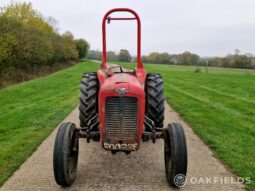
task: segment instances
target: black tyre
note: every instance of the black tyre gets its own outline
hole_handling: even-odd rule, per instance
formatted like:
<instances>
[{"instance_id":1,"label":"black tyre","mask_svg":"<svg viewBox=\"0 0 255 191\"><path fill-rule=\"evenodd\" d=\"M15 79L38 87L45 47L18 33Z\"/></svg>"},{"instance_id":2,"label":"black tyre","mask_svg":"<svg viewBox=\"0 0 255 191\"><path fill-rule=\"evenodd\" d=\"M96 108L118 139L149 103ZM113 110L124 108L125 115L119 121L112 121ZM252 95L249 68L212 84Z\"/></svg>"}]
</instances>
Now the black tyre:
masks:
<instances>
[{"instance_id":1,"label":"black tyre","mask_svg":"<svg viewBox=\"0 0 255 191\"><path fill-rule=\"evenodd\" d=\"M150 118L150 119L154 121L155 127L162 128L163 128L164 122L164 109L165 111L164 102L164 97L163 80L161 75L160 74L150 73L147 75L145 86L146 102L146 116Z\"/></svg>"},{"instance_id":2,"label":"black tyre","mask_svg":"<svg viewBox=\"0 0 255 191\"><path fill-rule=\"evenodd\" d=\"M99 83L97 75L97 73L85 73L81 81L80 90L80 104L79 108L80 114L79 113L80 125L82 127L87 127L87 125L88 121L98 113L98 99ZM98 128L98 124L97 124L93 127L97 132Z\"/></svg>"},{"instance_id":3,"label":"black tyre","mask_svg":"<svg viewBox=\"0 0 255 191\"><path fill-rule=\"evenodd\" d=\"M165 165L165 169L167 180L170 186L180 187L184 185L186 181L187 165L187 151L186 140L184 132L182 127L180 124L172 123L174 124L169 124L167 128L165 130L165 144L164 149Z\"/></svg>"},{"instance_id":4,"label":"black tyre","mask_svg":"<svg viewBox=\"0 0 255 191\"><path fill-rule=\"evenodd\" d=\"M71 123L62 123L58 130L56 137L54 146L53 159L53 163L54 175L56 183L65 187L71 186L76 177L77 168L78 160L78 156L79 150L73 151L74 142L75 134L75 128L76 128L75 124Z\"/></svg>"}]
</instances>

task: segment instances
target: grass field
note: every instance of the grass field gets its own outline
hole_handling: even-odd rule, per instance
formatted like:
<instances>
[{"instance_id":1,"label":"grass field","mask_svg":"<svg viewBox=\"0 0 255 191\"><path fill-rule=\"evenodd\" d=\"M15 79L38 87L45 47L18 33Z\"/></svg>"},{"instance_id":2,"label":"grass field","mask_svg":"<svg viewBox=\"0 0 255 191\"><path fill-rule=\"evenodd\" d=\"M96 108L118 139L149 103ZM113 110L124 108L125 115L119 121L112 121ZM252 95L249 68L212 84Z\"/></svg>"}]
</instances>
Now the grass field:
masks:
<instances>
[{"instance_id":1,"label":"grass field","mask_svg":"<svg viewBox=\"0 0 255 191\"><path fill-rule=\"evenodd\" d=\"M90 62L86 62L50 75L46 77L36 79L31 81L16 85L0 90L0 170L0 185L16 170L37 147L49 134L75 107L78 103L79 85L82 74L86 71L96 71L97 67L97 64Z\"/></svg>"},{"instance_id":2,"label":"grass field","mask_svg":"<svg viewBox=\"0 0 255 191\"><path fill-rule=\"evenodd\" d=\"M145 65L149 72L158 72L162 74L165 82L165 96L169 102L193 128L196 133L215 151L217 156L221 159L238 175L242 177L252 177L252 184L248 187L255 189L254 177L255 175L255 72L248 70L238 70L209 68L209 73L194 73L196 67ZM16 170L57 125L78 103L79 83L82 73L86 71L96 71L98 63L86 62L68 69L61 71L49 76L13 86L0 90L0 172L0 185Z\"/></svg>"}]
</instances>

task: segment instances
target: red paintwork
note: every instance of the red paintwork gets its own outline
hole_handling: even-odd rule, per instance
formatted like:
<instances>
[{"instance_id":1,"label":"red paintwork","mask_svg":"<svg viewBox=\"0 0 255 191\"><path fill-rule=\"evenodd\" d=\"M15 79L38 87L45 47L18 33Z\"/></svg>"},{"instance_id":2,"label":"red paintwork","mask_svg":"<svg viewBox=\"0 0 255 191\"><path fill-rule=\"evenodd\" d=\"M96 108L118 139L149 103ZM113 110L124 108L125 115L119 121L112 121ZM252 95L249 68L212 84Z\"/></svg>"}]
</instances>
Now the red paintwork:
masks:
<instances>
[{"instance_id":1,"label":"red paintwork","mask_svg":"<svg viewBox=\"0 0 255 191\"><path fill-rule=\"evenodd\" d=\"M145 80L147 74L145 69L144 68L142 69L135 69L134 72L135 70L135 75L137 79L143 87ZM107 75L107 69L99 69L98 72L98 78L101 85L104 83L108 76Z\"/></svg>"},{"instance_id":2,"label":"red paintwork","mask_svg":"<svg viewBox=\"0 0 255 191\"><path fill-rule=\"evenodd\" d=\"M102 29L103 47L103 55L102 60L101 69L103 69L107 68L107 63L106 38L106 23L109 19L112 20L136 20L137 22L137 67L138 69L142 69L143 67L141 59L141 23L139 15L134 11L132 9L124 8L116 8L107 12L104 17L102 23ZM115 12L128 12L132 14L133 14L134 18L113 18L109 17L110 15L111 14Z\"/></svg>"},{"instance_id":3,"label":"red paintwork","mask_svg":"<svg viewBox=\"0 0 255 191\"><path fill-rule=\"evenodd\" d=\"M138 101L137 119L136 132L136 136L133 143L137 143L140 145L141 140L143 131L144 124L145 104L145 99L144 84L146 76L146 71L143 67L141 60L141 26L140 19L137 13L130 9L122 8L117 8L119 9L114 9L107 12L104 17L102 26L103 30L103 58L101 67L98 71L98 77L100 84L100 89L98 97L99 103L99 114L100 134L100 138L102 146L103 147L105 139L106 134L105 121L105 102L107 97L112 96L121 96L116 92L120 88L125 88L127 91L126 96L136 97ZM135 18L114 18L111 20L133 20L133 19L137 20L137 31L138 35L137 52L137 67L134 71L134 75L129 74L125 73L111 74L110 70L106 62L106 28L105 24L109 19L109 15L114 12L119 12L117 11L124 12L129 12L133 14ZM138 146L137 149L140 147Z\"/></svg>"},{"instance_id":4,"label":"red paintwork","mask_svg":"<svg viewBox=\"0 0 255 191\"><path fill-rule=\"evenodd\" d=\"M103 146L105 139L105 135L106 131L105 126L105 105L106 97L113 96L118 96L120 95L116 92L120 88L126 88L127 92L125 95L126 96L136 97L138 101L137 122L137 139L134 138L135 142L132 143L138 143L139 146L141 140L143 129L144 120L145 104L145 95L144 90L142 86L136 77L131 75L122 73L123 74L116 74L112 76L107 78L103 84L101 86L99 93L99 114L100 130L100 134L101 138L100 138L102 145Z\"/></svg>"}]
</instances>

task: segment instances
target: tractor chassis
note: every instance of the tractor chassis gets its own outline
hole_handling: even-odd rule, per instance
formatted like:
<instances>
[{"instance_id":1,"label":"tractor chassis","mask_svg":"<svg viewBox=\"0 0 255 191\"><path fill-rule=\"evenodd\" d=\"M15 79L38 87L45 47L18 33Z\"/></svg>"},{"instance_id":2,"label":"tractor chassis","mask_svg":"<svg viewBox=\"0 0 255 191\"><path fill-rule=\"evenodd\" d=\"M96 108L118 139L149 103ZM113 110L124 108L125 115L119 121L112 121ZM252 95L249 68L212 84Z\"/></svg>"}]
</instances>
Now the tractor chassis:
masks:
<instances>
[{"instance_id":1,"label":"tractor chassis","mask_svg":"<svg viewBox=\"0 0 255 191\"><path fill-rule=\"evenodd\" d=\"M98 114L91 118L91 119L88 124L90 126L81 128L80 127L76 127L75 130L75 134L73 138L73 147L72 149L74 152L78 150L78 145L79 138L83 138L87 139L87 143L89 143L91 139L98 142L99 140L100 142L100 134L98 131L94 131L92 130L94 126L98 123ZM142 138L143 142L149 142L151 139L153 143L156 143L156 139L160 139L161 138L165 140L165 128L158 128L154 126L154 122L149 118L146 115L145 118L144 123L149 127L149 131L144 131L142 134Z\"/></svg>"}]
</instances>

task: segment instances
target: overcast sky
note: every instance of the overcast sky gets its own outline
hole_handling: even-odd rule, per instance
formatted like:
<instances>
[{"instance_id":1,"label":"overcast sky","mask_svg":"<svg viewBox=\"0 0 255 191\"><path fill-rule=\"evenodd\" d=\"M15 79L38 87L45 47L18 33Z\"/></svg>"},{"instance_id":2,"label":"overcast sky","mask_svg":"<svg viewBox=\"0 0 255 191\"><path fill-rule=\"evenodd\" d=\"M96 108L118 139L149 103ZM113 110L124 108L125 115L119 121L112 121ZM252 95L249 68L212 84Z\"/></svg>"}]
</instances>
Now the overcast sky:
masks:
<instances>
[{"instance_id":1,"label":"overcast sky","mask_svg":"<svg viewBox=\"0 0 255 191\"><path fill-rule=\"evenodd\" d=\"M142 53L147 54L152 51L167 52L171 54L176 53L180 53L187 50L198 54L202 56L223 56L228 53L232 53L236 47L243 53L251 53L255 54L255 0L30 0L36 9L46 16L53 16L58 22L58 27L61 33L67 30L72 32L76 38L85 38L90 44L92 49L101 49L101 21L105 12L112 8L119 7L126 7L134 9L140 15L142 23ZM136 52L136 44L135 21L116 21L108 25L108 34L107 38L108 48L116 51L122 48L126 48L134 55ZM0 6L8 4L12 0L0 0Z\"/></svg>"}]
</instances>

